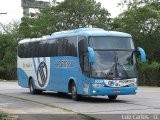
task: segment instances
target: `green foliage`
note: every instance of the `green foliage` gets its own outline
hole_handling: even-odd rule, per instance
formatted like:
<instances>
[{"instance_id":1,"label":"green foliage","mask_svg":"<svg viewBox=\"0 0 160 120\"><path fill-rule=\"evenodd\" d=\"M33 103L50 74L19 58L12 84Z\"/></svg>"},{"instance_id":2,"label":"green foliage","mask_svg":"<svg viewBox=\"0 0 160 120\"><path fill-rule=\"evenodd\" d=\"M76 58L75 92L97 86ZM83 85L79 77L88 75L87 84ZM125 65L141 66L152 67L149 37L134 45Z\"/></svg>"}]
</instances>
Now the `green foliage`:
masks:
<instances>
[{"instance_id":1,"label":"green foliage","mask_svg":"<svg viewBox=\"0 0 160 120\"><path fill-rule=\"evenodd\" d=\"M120 15L114 20L112 28L115 30L121 31L129 33L133 36L133 40L134 40L136 46L139 46L145 49L149 62L156 61L160 62L159 51L160 53L160 44L159 40L160 36L159 32L160 30L160 2L147 2L145 5L144 2L142 6L136 6L132 3L133 5L129 7L129 9ZM136 1L138 0L134 0L132 1Z\"/></svg>"},{"instance_id":2,"label":"green foliage","mask_svg":"<svg viewBox=\"0 0 160 120\"><path fill-rule=\"evenodd\" d=\"M159 75L160 71L160 64L156 62L152 62L152 64L147 64L149 63L143 64L141 63L139 66L139 85L152 86L159 86L160 88L160 73Z\"/></svg>"},{"instance_id":3,"label":"green foliage","mask_svg":"<svg viewBox=\"0 0 160 120\"><path fill-rule=\"evenodd\" d=\"M11 35L0 35L0 78L3 79L16 79L16 73L15 75L16 71L16 50L17 46L16 48L17 44L16 41L13 40L13 36Z\"/></svg>"},{"instance_id":4,"label":"green foliage","mask_svg":"<svg viewBox=\"0 0 160 120\"><path fill-rule=\"evenodd\" d=\"M3 33L5 34L0 34L0 79L16 79L16 71L17 63L16 61L17 57L16 53L17 55L17 43L19 39L19 35L17 31L18 31L18 24L14 22L13 24L9 23L8 25L1 25L3 29Z\"/></svg>"},{"instance_id":5,"label":"green foliage","mask_svg":"<svg viewBox=\"0 0 160 120\"><path fill-rule=\"evenodd\" d=\"M16 44L13 40L13 39L12 35L1 35L0 38L0 70L11 69L13 64L16 62Z\"/></svg>"},{"instance_id":6,"label":"green foliage","mask_svg":"<svg viewBox=\"0 0 160 120\"><path fill-rule=\"evenodd\" d=\"M53 6L40 10L40 12L35 14L31 13L29 18L27 17L22 18L22 22L19 30L23 37L28 38L37 37L52 33L58 31L73 29L81 27L90 27L90 26L94 27L98 27L106 29L110 28L109 27L110 19L109 17L110 15L106 9L102 8L100 3L96 3L95 0L64 0L66 1L56 4L58 5Z\"/></svg>"},{"instance_id":7,"label":"green foliage","mask_svg":"<svg viewBox=\"0 0 160 120\"><path fill-rule=\"evenodd\" d=\"M149 4L153 2L157 2L160 0L121 0L121 2L117 4L122 7L127 7L127 10L134 8L142 7L143 6L147 4Z\"/></svg>"},{"instance_id":8,"label":"green foliage","mask_svg":"<svg viewBox=\"0 0 160 120\"><path fill-rule=\"evenodd\" d=\"M1 112L0 113L0 120L11 120L11 119L8 114Z\"/></svg>"}]
</instances>

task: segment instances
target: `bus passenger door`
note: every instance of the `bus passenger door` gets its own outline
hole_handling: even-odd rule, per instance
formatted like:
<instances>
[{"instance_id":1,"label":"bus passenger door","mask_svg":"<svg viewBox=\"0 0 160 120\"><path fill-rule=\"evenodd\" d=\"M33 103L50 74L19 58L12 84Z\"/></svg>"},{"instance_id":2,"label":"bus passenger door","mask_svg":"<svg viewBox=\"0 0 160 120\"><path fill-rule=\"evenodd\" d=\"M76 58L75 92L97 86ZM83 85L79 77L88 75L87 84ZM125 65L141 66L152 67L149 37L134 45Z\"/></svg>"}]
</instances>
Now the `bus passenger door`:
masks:
<instances>
[{"instance_id":1,"label":"bus passenger door","mask_svg":"<svg viewBox=\"0 0 160 120\"><path fill-rule=\"evenodd\" d=\"M89 79L90 81L89 76L89 61L88 56L89 58L87 47L87 39L84 37L80 36L78 42L79 59L81 70L79 78L79 83L80 93L86 95L84 94L88 94L89 82L90 82Z\"/></svg>"},{"instance_id":2,"label":"bus passenger door","mask_svg":"<svg viewBox=\"0 0 160 120\"><path fill-rule=\"evenodd\" d=\"M88 53L84 53L82 57L82 70L83 76L82 74L83 80L82 78L83 82L82 80L83 84L82 82L83 86L83 94L88 94L89 93L88 89L89 91L90 77L90 72L89 61L88 56L89 58Z\"/></svg>"}]
</instances>

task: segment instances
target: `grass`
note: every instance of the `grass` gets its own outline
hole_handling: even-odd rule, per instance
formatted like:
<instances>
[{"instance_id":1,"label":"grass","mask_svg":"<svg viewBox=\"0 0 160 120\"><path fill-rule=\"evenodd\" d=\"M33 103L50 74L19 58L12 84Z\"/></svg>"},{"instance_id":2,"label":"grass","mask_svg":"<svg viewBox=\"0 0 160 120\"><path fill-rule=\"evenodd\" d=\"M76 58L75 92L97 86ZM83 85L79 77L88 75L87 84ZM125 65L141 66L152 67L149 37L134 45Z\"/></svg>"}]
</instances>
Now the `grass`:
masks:
<instances>
[{"instance_id":1,"label":"grass","mask_svg":"<svg viewBox=\"0 0 160 120\"><path fill-rule=\"evenodd\" d=\"M11 120L11 119L8 114L4 113L5 112L0 112L0 120Z\"/></svg>"},{"instance_id":2,"label":"grass","mask_svg":"<svg viewBox=\"0 0 160 120\"><path fill-rule=\"evenodd\" d=\"M0 111L0 120L18 120L18 115L10 115L6 113Z\"/></svg>"}]
</instances>

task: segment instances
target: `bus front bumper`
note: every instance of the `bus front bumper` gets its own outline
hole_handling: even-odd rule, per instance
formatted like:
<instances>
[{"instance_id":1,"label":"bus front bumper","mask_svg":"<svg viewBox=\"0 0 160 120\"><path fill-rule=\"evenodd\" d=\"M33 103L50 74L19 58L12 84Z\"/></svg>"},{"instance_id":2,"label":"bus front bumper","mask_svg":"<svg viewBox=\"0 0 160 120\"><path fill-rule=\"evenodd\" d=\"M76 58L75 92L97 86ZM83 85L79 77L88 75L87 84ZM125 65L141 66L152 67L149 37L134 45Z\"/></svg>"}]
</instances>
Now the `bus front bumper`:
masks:
<instances>
[{"instance_id":1,"label":"bus front bumper","mask_svg":"<svg viewBox=\"0 0 160 120\"><path fill-rule=\"evenodd\" d=\"M132 95L136 94L137 86L132 86L134 87L91 87L90 91L89 92L89 96L94 96L103 95L101 96L106 95Z\"/></svg>"}]
</instances>

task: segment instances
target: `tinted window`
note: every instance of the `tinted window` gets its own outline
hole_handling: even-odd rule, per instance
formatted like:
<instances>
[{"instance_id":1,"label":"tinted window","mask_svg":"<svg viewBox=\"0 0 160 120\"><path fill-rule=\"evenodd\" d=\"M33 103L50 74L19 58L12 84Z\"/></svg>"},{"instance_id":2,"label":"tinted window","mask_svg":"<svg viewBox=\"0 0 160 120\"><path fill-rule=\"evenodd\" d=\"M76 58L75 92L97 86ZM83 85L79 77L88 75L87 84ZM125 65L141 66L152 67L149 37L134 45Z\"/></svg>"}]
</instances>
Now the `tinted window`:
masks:
<instances>
[{"instance_id":1,"label":"tinted window","mask_svg":"<svg viewBox=\"0 0 160 120\"><path fill-rule=\"evenodd\" d=\"M59 56L77 56L77 38L76 36L74 37L68 37L55 39L51 39L47 40L47 43L46 40L44 40L33 42L26 43L20 44L18 46L18 55L21 57L27 58L32 57L42 57Z\"/></svg>"},{"instance_id":2,"label":"tinted window","mask_svg":"<svg viewBox=\"0 0 160 120\"><path fill-rule=\"evenodd\" d=\"M22 58L23 58L24 52L24 45L23 44L19 44L18 47L18 56Z\"/></svg>"},{"instance_id":3,"label":"tinted window","mask_svg":"<svg viewBox=\"0 0 160 120\"><path fill-rule=\"evenodd\" d=\"M38 42L34 42L31 44L34 44L35 50L34 48L35 52L34 57L38 57L39 56L38 53Z\"/></svg>"},{"instance_id":4,"label":"tinted window","mask_svg":"<svg viewBox=\"0 0 160 120\"><path fill-rule=\"evenodd\" d=\"M20 44L18 46L18 56L22 58L38 57L44 57L46 53L46 41L39 41L35 42L31 42Z\"/></svg>"},{"instance_id":5,"label":"tinted window","mask_svg":"<svg viewBox=\"0 0 160 120\"><path fill-rule=\"evenodd\" d=\"M52 56L58 56L58 40L56 39L51 39L47 41L47 47L46 52L47 50L46 56L49 56L47 57Z\"/></svg>"},{"instance_id":6,"label":"tinted window","mask_svg":"<svg viewBox=\"0 0 160 120\"><path fill-rule=\"evenodd\" d=\"M37 42L37 48L38 46L37 51L37 57L45 57L46 55L46 40L41 41Z\"/></svg>"},{"instance_id":7,"label":"tinted window","mask_svg":"<svg viewBox=\"0 0 160 120\"><path fill-rule=\"evenodd\" d=\"M49 40L47 42L47 56L77 56L77 37L64 37L66 38L61 38Z\"/></svg>"},{"instance_id":8,"label":"tinted window","mask_svg":"<svg viewBox=\"0 0 160 120\"><path fill-rule=\"evenodd\" d=\"M33 42L29 44L29 47L30 51L29 49L30 53L30 56L28 57L34 57L36 52L35 43L36 42Z\"/></svg>"},{"instance_id":9,"label":"tinted window","mask_svg":"<svg viewBox=\"0 0 160 120\"><path fill-rule=\"evenodd\" d=\"M30 45L30 53L31 53L30 57L43 57L47 55L45 55L46 53L46 42L44 39L43 41L31 42Z\"/></svg>"},{"instance_id":10,"label":"tinted window","mask_svg":"<svg viewBox=\"0 0 160 120\"><path fill-rule=\"evenodd\" d=\"M23 57L27 58L28 56L29 58L29 43L22 44L24 45L24 52Z\"/></svg>"},{"instance_id":11,"label":"tinted window","mask_svg":"<svg viewBox=\"0 0 160 120\"><path fill-rule=\"evenodd\" d=\"M29 57L29 43L25 43L23 44L19 44L18 47L18 56L22 58L26 58Z\"/></svg>"},{"instance_id":12,"label":"tinted window","mask_svg":"<svg viewBox=\"0 0 160 120\"><path fill-rule=\"evenodd\" d=\"M77 56L77 37L67 37L63 39L65 44L64 48L65 54L65 56Z\"/></svg>"},{"instance_id":13,"label":"tinted window","mask_svg":"<svg viewBox=\"0 0 160 120\"><path fill-rule=\"evenodd\" d=\"M61 38L59 38L58 41L58 55L60 56L64 56L65 55L66 41L65 39Z\"/></svg>"},{"instance_id":14,"label":"tinted window","mask_svg":"<svg viewBox=\"0 0 160 120\"><path fill-rule=\"evenodd\" d=\"M131 38L121 37L90 37L89 41L90 45L91 46L95 49L134 49L133 43Z\"/></svg>"},{"instance_id":15,"label":"tinted window","mask_svg":"<svg viewBox=\"0 0 160 120\"><path fill-rule=\"evenodd\" d=\"M79 36L78 39L78 47L79 55L83 54L83 53L87 52L87 39L83 36Z\"/></svg>"}]
</instances>

